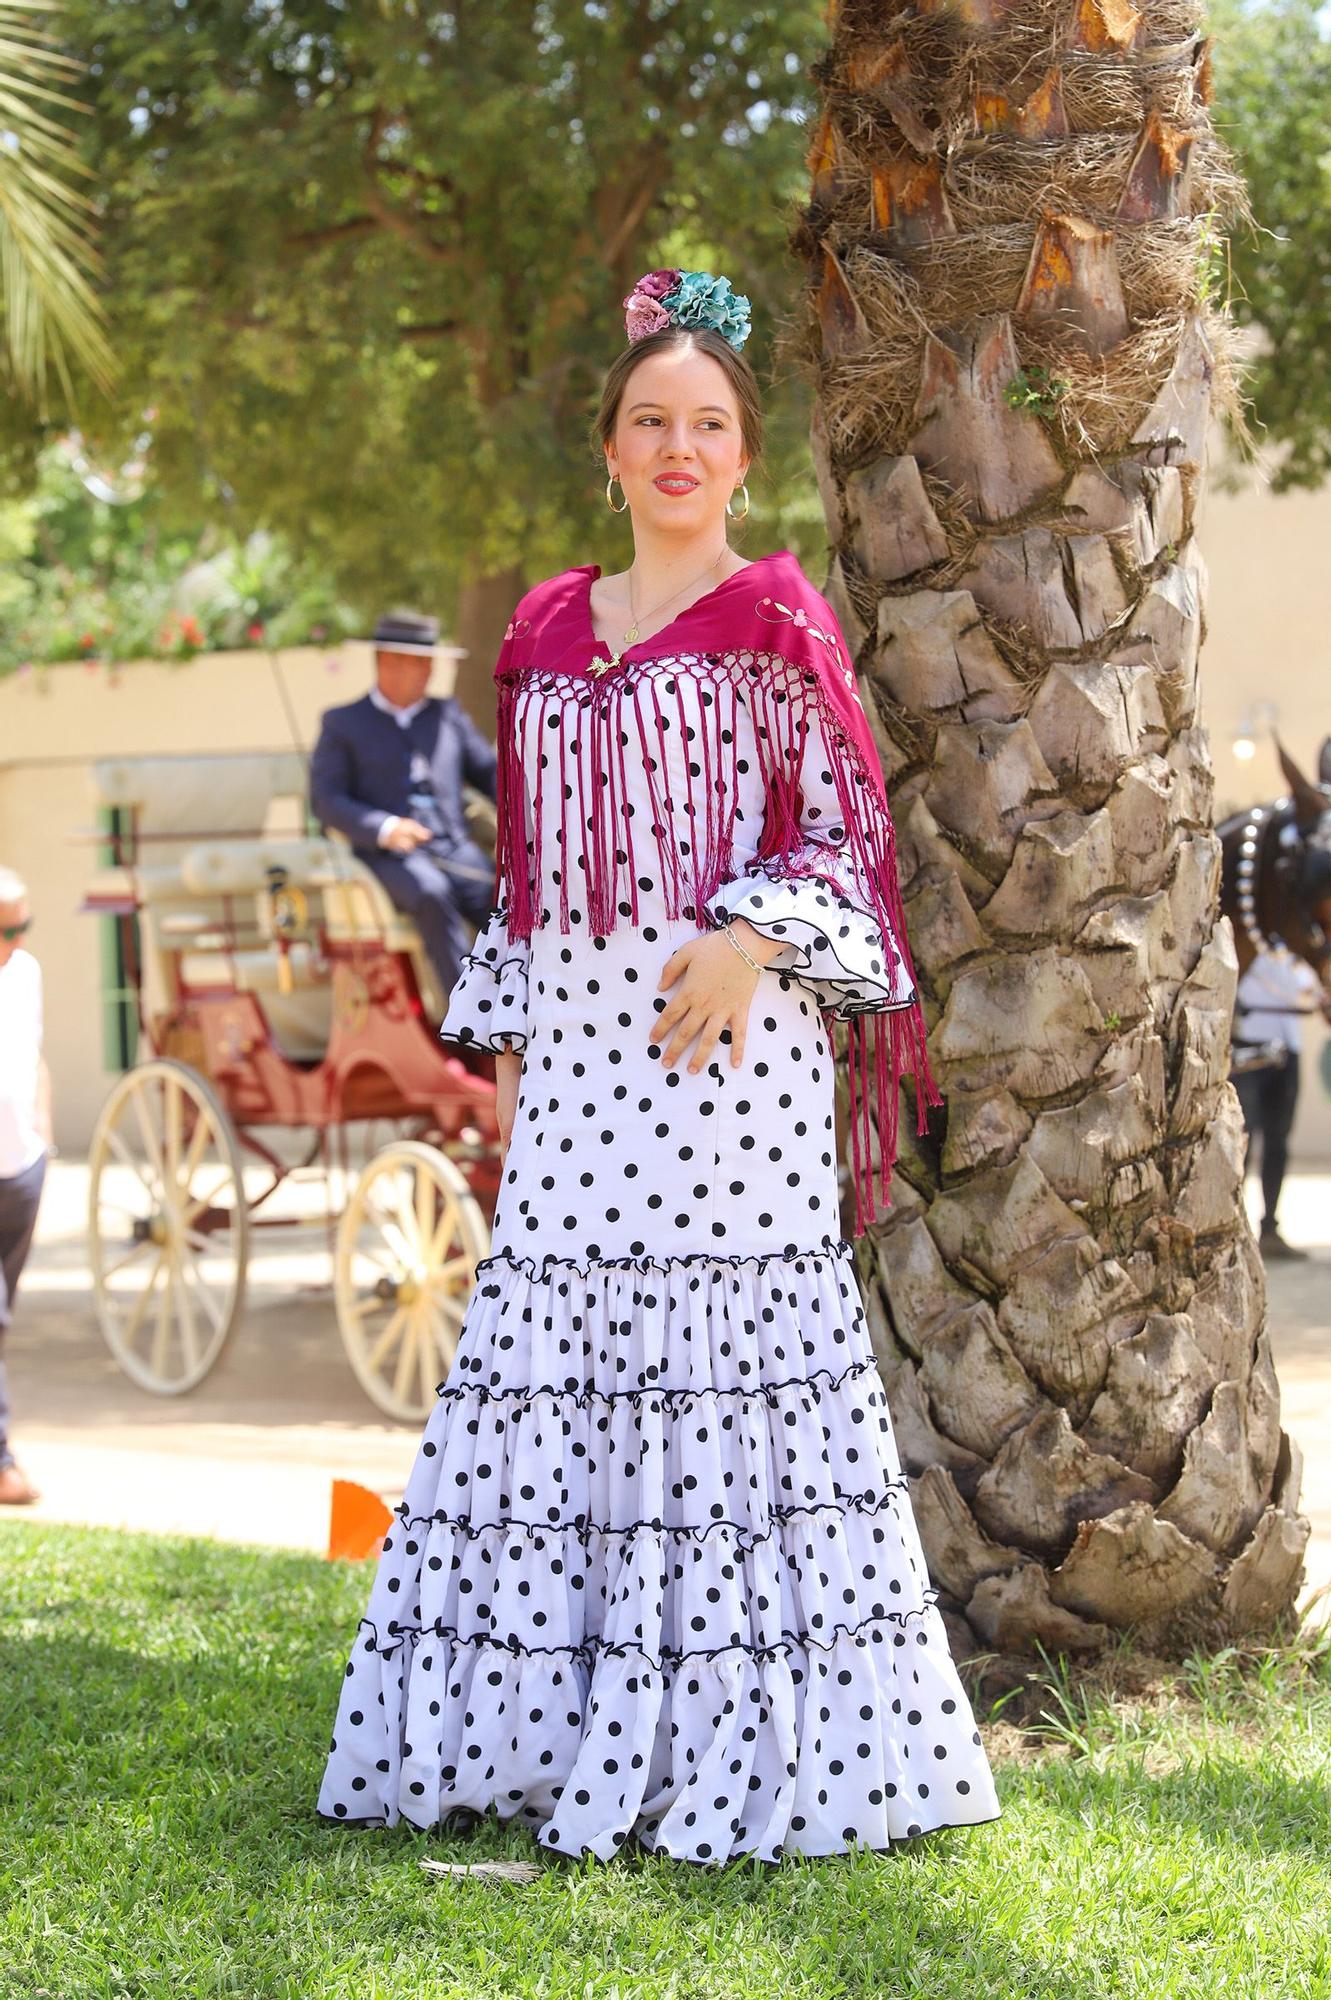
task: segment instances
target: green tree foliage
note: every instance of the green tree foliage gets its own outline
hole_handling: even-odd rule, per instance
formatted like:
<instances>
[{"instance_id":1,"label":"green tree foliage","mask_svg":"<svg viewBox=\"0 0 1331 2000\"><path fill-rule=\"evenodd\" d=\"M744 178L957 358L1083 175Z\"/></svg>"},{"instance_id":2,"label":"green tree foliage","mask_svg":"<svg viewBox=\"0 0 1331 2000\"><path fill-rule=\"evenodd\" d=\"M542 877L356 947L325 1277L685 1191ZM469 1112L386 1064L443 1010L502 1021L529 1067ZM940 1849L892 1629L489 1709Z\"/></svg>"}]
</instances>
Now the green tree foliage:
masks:
<instances>
[{"instance_id":1,"label":"green tree foliage","mask_svg":"<svg viewBox=\"0 0 1331 2000\"><path fill-rule=\"evenodd\" d=\"M32 488L22 499L0 502L0 676L41 664L78 659L111 663L148 658L187 658L202 650L333 642L356 629L355 616L316 567L264 530L236 540L214 526L191 536L166 527L158 493L142 482L133 463L117 481L89 463L76 433L41 454Z\"/></svg>"},{"instance_id":2,"label":"green tree foliage","mask_svg":"<svg viewBox=\"0 0 1331 2000\"><path fill-rule=\"evenodd\" d=\"M1247 181L1256 227L1236 234L1230 246L1234 316L1256 330L1249 387L1260 440L1272 449L1272 482L1277 490L1317 486L1331 470L1331 278L1331 28L1325 10L1311 0L1275 0L1275 4L1245 6L1223 0L1216 17L1216 122L1234 148Z\"/></svg>"},{"instance_id":3,"label":"green tree foliage","mask_svg":"<svg viewBox=\"0 0 1331 2000\"><path fill-rule=\"evenodd\" d=\"M153 470L169 517L269 526L320 561L362 605L412 596L448 613L463 578L515 568L532 575L619 549L586 437L602 370L623 337L619 301L643 267L675 260L721 268L753 299L758 329L749 350L762 370L789 305L786 229L801 183L807 60L822 36L819 0L557 0L341 6L318 0L218 7L199 0L68 0L69 50L88 64L95 127L88 155L105 191L104 238L123 379L114 409L126 435L151 414ZM759 537L822 545L823 529L808 475L804 392L792 384L777 394L770 476L753 484ZM109 422L100 443L109 456L120 447Z\"/></svg>"}]
</instances>

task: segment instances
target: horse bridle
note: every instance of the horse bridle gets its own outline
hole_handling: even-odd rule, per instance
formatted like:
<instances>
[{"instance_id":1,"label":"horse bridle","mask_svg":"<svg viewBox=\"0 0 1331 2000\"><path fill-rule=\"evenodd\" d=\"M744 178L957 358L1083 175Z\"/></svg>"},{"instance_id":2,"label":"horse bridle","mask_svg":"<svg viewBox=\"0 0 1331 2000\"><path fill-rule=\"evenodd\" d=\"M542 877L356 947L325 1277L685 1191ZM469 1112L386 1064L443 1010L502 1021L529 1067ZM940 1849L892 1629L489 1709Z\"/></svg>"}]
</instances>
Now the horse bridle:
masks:
<instances>
[{"instance_id":1,"label":"horse bridle","mask_svg":"<svg viewBox=\"0 0 1331 2000\"><path fill-rule=\"evenodd\" d=\"M1258 924L1256 899L1265 863L1265 839L1268 828L1291 802L1287 797L1275 801L1271 806L1257 805L1252 808L1240 828L1236 877L1236 889L1239 917L1249 941L1257 953L1284 952L1288 949L1275 933L1269 939Z\"/></svg>"},{"instance_id":2,"label":"horse bridle","mask_svg":"<svg viewBox=\"0 0 1331 2000\"><path fill-rule=\"evenodd\" d=\"M1236 879L1238 913L1245 933L1256 951L1283 955L1291 950L1278 933L1264 933L1258 920L1257 900L1267 862L1266 847L1268 832L1277 828L1281 851L1276 855L1271 872L1283 880L1290 900L1300 910L1317 957L1318 971L1331 953L1331 942L1312 909L1303 910L1302 884L1296 879L1308 860L1307 843L1299 838L1296 819L1284 819L1294 801L1284 796L1268 806L1254 805L1240 827Z\"/></svg>"}]
</instances>

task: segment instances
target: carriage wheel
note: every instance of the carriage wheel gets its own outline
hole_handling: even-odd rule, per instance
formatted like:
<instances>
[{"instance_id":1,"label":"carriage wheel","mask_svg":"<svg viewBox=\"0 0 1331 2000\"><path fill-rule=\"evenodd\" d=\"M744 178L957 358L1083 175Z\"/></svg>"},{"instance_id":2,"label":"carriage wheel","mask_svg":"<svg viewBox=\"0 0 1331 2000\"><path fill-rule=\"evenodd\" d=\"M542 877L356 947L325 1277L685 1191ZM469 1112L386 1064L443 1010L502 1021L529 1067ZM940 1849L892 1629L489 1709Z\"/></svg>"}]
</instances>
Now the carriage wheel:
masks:
<instances>
[{"instance_id":1,"label":"carriage wheel","mask_svg":"<svg viewBox=\"0 0 1331 2000\"><path fill-rule=\"evenodd\" d=\"M385 1148L362 1173L339 1225L335 1266L335 1297L339 1328L352 1367L368 1395L386 1414L403 1421L421 1421L432 1405L437 1387L451 1366L478 1262L489 1250L489 1226L461 1171L445 1155L419 1141L397 1141Z\"/></svg>"},{"instance_id":2,"label":"carriage wheel","mask_svg":"<svg viewBox=\"0 0 1331 2000\"><path fill-rule=\"evenodd\" d=\"M95 1303L102 1332L120 1367L141 1387L162 1396L186 1393L203 1380L220 1356L239 1316L244 1297L248 1228L240 1154L227 1114L212 1087L184 1063L156 1058L127 1073L110 1093L97 1122L90 1155L89 1241Z\"/></svg>"},{"instance_id":3,"label":"carriage wheel","mask_svg":"<svg viewBox=\"0 0 1331 2000\"><path fill-rule=\"evenodd\" d=\"M348 1205L357 1182L375 1158L387 1147L409 1139L432 1142L430 1120L419 1114L398 1117L376 1116L347 1123L340 1127L338 1141L331 1149L329 1198L332 1212L340 1214Z\"/></svg>"}]
</instances>

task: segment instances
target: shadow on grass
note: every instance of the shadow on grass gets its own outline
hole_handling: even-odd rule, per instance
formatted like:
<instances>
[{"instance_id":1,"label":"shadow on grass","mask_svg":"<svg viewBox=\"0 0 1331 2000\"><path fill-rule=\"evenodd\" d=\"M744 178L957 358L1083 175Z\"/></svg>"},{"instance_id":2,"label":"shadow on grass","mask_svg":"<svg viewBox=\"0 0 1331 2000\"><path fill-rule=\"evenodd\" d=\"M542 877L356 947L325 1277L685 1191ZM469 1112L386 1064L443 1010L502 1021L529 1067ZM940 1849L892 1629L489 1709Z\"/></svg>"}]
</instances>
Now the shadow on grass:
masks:
<instances>
[{"instance_id":1,"label":"shadow on grass","mask_svg":"<svg viewBox=\"0 0 1331 2000\"><path fill-rule=\"evenodd\" d=\"M996 1769L1006 1816L988 1827L942 1831L883 1853L704 1869L632 1852L589 1866L547 1855L525 1828L493 1818L428 1834L329 1827L313 1811L344 1662L370 1572L333 1570L307 1558L48 1532L38 1541L15 1536L5 1582L12 1604L0 1642L5 1761L0 1776L0 1882L8 1868L35 1963L42 1946L31 1921L53 1912L100 1960L144 1963L138 1994L195 1992L188 1977L165 1976L175 1938L179 1895L196 1899L202 1940L189 1970L200 1993L283 1991L272 1968L286 1965L322 1995L367 1990L343 1965L393 1961L409 1947L413 1963L384 1995L415 1992L420 1971L437 1967L442 1940L472 1986L485 1965L551 1963L561 1995L584 1992L567 1967L588 1964L598 1998L623 1978L635 2000L683 1990L714 1993L712 1950L736 1954L736 1993L774 1956L791 1969L783 1994L857 1997L887 1991L984 1992L993 2000L1087 2000L1087 1965L1053 1937L1060 1918L1077 1928L1078 1895L1089 1890L1102 1920L1121 1914L1113 1870L1095 1868L1098 1823L1118 1861L1133 1842L1140 1860L1190 1835L1212 1853L1217 1891L1255 1855L1320 1860L1330 1839L1327 1787L1274 1762L1214 1761L1154 1776L1125 1754L1102 1773L1082 1758ZM501 1857L537 1860L542 1878L525 1889L429 1879L415 1865L425 1855L462 1862ZM221 1945L242 1955L241 1986L206 1984L201 1974ZM1103 1979L1118 1948L1092 1939L1086 1953ZM30 1896L24 1884L37 1856L44 1881Z\"/></svg>"},{"instance_id":2,"label":"shadow on grass","mask_svg":"<svg viewBox=\"0 0 1331 2000\"><path fill-rule=\"evenodd\" d=\"M221 1651L222 1632L201 1633L195 1650L139 1652L130 1644L67 1635L70 1625L98 1623L94 1605L65 1594L28 1619L29 1627L57 1621L63 1630L0 1635L0 1686L8 1692L6 1743L11 1812L28 1823L65 1812L75 1790L84 1808L105 1810L169 1797L194 1798L198 1821L193 1840L233 1840L236 1827L277 1821L285 1839L312 1853L348 1848L373 1861L419 1850L461 1860L522 1852L561 1873L580 1866L548 1853L515 1821L461 1819L435 1831L338 1828L316 1818L314 1805L340 1682L346 1631L325 1612L310 1631L250 1634L237 1653ZM1324 1856L1331 1833L1331 1787L1315 1777L1292 1774L1278 1765L1214 1759L1156 1776L1125 1755L1102 1778L1075 1757L1026 1767L1019 1783L1055 1814L1094 1818L1096 1785L1104 1785L1106 1824L1129 1813L1143 1829L1196 1833L1209 1844L1235 1843L1266 1855ZM751 1871L755 1900L786 1874L836 1865L837 1859L731 1864L728 1871L702 1869L630 1849L604 1866L632 1875L649 1872L674 1878L681 1907L702 1898L721 1872ZM985 1828L946 1829L893 1847L890 1859L909 1869ZM1236 1784L1243 1789L1244 1817L1237 1829L1231 1819ZM224 1596L206 1606L213 1618L226 1615ZM174 1595L169 1574L158 1579L163 1598ZM338 1635L324 1650L320 1626Z\"/></svg>"}]
</instances>

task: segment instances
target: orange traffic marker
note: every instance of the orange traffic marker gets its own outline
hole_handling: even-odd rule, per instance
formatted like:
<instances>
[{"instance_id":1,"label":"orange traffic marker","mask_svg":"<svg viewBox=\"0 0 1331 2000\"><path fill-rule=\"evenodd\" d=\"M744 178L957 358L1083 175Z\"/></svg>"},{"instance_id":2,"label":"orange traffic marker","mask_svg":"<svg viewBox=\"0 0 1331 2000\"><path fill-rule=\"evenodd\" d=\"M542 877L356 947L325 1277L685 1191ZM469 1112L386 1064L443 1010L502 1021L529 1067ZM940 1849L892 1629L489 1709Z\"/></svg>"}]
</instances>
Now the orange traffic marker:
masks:
<instances>
[{"instance_id":1,"label":"orange traffic marker","mask_svg":"<svg viewBox=\"0 0 1331 2000\"><path fill-rule=\"evenodd\" d=\"M393 1519L391 1511L376 1493L355 1482L335 1478L332 1487L328 1558L355 1561L377 1556Z\"/></svg>"}]
</instances>

